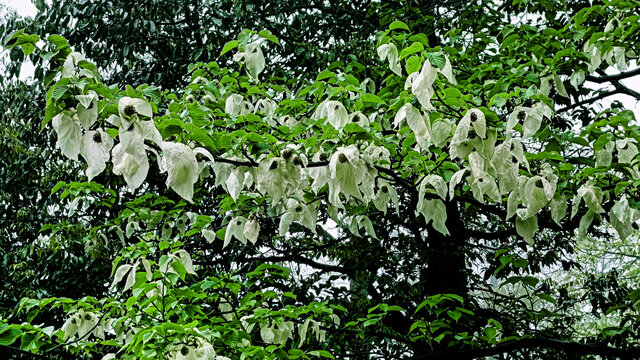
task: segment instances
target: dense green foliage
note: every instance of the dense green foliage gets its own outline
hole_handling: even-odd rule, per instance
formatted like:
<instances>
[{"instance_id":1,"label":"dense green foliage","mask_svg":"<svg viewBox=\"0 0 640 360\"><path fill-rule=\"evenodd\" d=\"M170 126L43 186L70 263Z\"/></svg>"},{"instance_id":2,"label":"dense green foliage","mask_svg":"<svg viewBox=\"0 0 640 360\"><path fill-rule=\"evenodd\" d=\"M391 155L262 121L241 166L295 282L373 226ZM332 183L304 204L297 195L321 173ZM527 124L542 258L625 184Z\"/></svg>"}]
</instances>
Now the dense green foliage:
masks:
<instances>
[{"instance_id":1,"label":"dense green foliage","mask_svg":"<svg viewBox=\"0 0 640 360\"><path fill-rule=\"evenodd\" d=\"M5 46L29 56L49 71L45 106L43 133L29 127L16 133L32 107L5 112L3 143L10 155L2 159L15 174L24 158L43 171L34 193L3 190L3 201L18 211L38 206L57 216L25 217L3 228L4 269L13 289L44 289L20 294L10 290L1 294L6 305L25 295L16 309L3 309L0 344L16 354L53 357L217 359L334 357L339 358L476 358L506 353L513 359L592 356L631 357L639 351L637 267L624 259L637 255L638 126L633 112L617 104L597 112L593 103L617 92L640 99L640 95L619 81L637 74L638 2L622 1L592 6L515 2L509 5L468 5L421 34L429 14L416 19L400 7L389 12L403 21L387 22L386 30L377 33L372 51L353 57L334 48L326 50L326 62L295 58L295 23L285 33L241 31L235 40L209 45L186 42L185 49L152 54L163 46L140 48L135 66L149 66L166 60L176 72L151 71L141 80L139 67L127 67L128 51L105 57L110 45L90 45L89 61L73 51L65 38L52 34L41 49L38 36L19 31L6 38ZM15 84L2 101L24 104L39 89ZM603 254L619 255L620 270L589 268ZM66 292L80 272L88 279L77 294ZM188 2L184 13L201 20L207 12ZM47 142L30 147L19 143L30 132ZM189 82L173 91L138 83L147 82L173 89L183 81L181 70L187 69ZM40 33L55 32L60 23L41 21ZM26 172L14 182L28 188L33 175ZM100 67L116 67L103 82ZM127 38L123 46L149 43ZM191 31L209 29L197 20ZM608 82L610 90L589 87ZM30 253L19 253L27 240ZM359 45L345 41L345 50ZM217 62L187 63L215 58ZM100 44L101 33L90 38Z\"/></svg>"}]
</instances>

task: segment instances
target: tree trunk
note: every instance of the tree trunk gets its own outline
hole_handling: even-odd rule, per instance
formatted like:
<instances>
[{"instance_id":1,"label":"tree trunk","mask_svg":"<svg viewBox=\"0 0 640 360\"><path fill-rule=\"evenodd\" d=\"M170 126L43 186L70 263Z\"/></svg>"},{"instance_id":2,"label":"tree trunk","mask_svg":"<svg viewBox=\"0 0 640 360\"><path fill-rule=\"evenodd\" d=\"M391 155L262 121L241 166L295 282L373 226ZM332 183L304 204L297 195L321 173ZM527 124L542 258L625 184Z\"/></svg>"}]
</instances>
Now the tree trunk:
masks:
<instances>
[{"instance_id":1,"label":"tree trunk","mask_svg":"<svg viewBox=\"0 0 640 360\"><path fill-rule=\"evenodd\" d=\"M456 203L446 203L447 213L447 218L446 225L450 233L448 236L441 233L429 226L427 237L427 247L426 251L427 267L422 279L425 285L426 295L431 295L445 293L457 294L466 297L468 279L466 265L465 246L468 239L464 233L464 227L460 219Z\"/></svg>"}]
</instances>

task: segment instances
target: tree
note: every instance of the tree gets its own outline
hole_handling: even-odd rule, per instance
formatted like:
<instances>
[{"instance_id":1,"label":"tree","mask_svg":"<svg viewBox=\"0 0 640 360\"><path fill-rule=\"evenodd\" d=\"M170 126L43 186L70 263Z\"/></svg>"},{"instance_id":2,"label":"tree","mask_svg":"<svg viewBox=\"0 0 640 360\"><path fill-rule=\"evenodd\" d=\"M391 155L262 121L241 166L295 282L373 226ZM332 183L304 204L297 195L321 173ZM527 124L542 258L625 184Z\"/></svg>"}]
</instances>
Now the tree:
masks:
<instances>
[{"instance_id":1,"label":"tree","mask_svg":"<svg viewBox=\"0 0 640 360\"><path fill-rule=\"evenodd\" d=\"M101 1L66 1L53 3L35 2L40 11L34 19L23 19L10 12L5 13L0 29L6 40L15 30L22 29L43 36L62 29L72 47L90 56L99 66L107 82L121 86L146 82L158 87L172 89L188 81L186 74L189 59L218 57L221 47L247 23L286 34L280 45L269 50L279 55L278 68L301 76L312 73L334 61L348 58L342 47L358 48L359 56L373 58L373 44L367 40L378 26L378 20L390 22L385 5L362 3L364 13L343 2L332 2L330 6L305 2L284 7L282 2L275 2L264 8L269 10L268 19L256 17L253 3L193 1L175 7L175 2L157 1L131 6L130 2L111 2L108 7ZM4 206L0 207L0 218L3 224L1 273L8 283L1 291L0 312L12 310L21 297L44 297L74 294L76 298L83 295L104 296L104 289L94 285L106 282L108 275L103 270L112 260L104 256L84 256L84 246L91 227L102 223L103 219L117 216L119 208L88 207L78 214L81 221L67 219L66 209L57 206L57 198L50 196L50 189L59 181L71 182L75 164L42 144L56 142L51 133L41 131L41 120L44 115L44 85L54 73L41 57L31 57L35 66L35 83L14 81L20 71L24 55L18 47L10 51L11 62L3 62L0 78L5 90L0 96L3 109L8 109L2 114L3 140L2 153L11 155L4 158ZM55 241L52 246L45 246L39 241L40 229L47 224L54 224L60 241ZM124 182L116 177L102 177L100 182L123 198L129 200L122 190ZM88 282L77 281L69 275L78 272L93 272ZM101 249L105 253L118 251L118 246ZM218 28L221 22L233 24L234 28ZM158 56L140 56L149 52L149 45ZM99 13L127 15L100 17ZM293 25L285 22L292 17L297 20ZM219 17L201 16L216 13ZM40 278L41 273L47 273L47 278Z\"/></svg>"},{"instance_id":2,"label":"tree","mask_svg":"<svg viewBox=\"0 0 640 360\"><path fill-rule=\"evenodd\" d=\"M259 6L250 2L185 2L178 7L173 1L155 1L131 6L130 2L111 2L107 8L103 1L67 1L54 3L36 2L39 12L35 19L23 19L9 12L0 26L5 39L20 28L45 38L49 33L62 30L72 47L88 55L99 66L105 82L123 87L147 82L162 89L173 89L189 81L186 72L189 61L199 57L205 59L216 58L224 44L247 25L274 30L281 38L280 46L269 48L271 60L266 64L278 63L266 71L278 70L292 77L307 79L331 64L351 63L355 58L365 62L375 58L374 44L368 40L377 29L390 23L397 12L420 13L424 11L408 3L361 3L363 9L356 9L348 2L332 1L329 5L305 2L284 4L280 2ZM3 231L1 272L9 282L0 295L0 309L13 309L21 297L43 297L67 294L102 296L104 292L98 284L105 282L99 275L111 260L103 256L83 257L85 238L89 235L87 230L118 214L119 208L86 208L80 215L82 221L66 221L66 209L57 206L57 199L49 194L56 181L70 181L75 163L66 161L60 154L41 147L43 143L56 142L50 133L41 131L40 119L44 116L44 86L55 73L41 57L34 57L36 83L16 81L24 56L18 47L10 51L11 62L3 63L0 79L6 91L0 94L0 100L5 110L1 122L7 141L2 153L11 153L3 164L7 177L5 207L0 207ZM44 247L38 239L43 225L55 223L55 230L63 241ZM125 184L120 178L103 176L99 182L126 200L127 196L121 189ZM92 270L93 274L88 282L70 281L69 273ZM269 14L257 16L252 8L267 9ZM101 249L105 252L118 252L118 247ZM222 28L216 24L223 22L235 26ZM149 46L157 56L140 56L149 53ZM38 278L41 272L47 272L47 278ZM21 271L11 271L14 263ZM202 14L217 14L213 18ZM25 168L35 169L25 173Z\"/></svg>"},{"instance_id":3,"label":"tree","mask_svg":"<svg viewBox=\"0 0 640 360\"><path fill-rule=\"evenodd\" d=\"M121 240L122 249L113 266L113 280L106 297L24 299L12 319L0 329L3 346L20 340L20 350L52 355L96 353L108 358L239 358L243 356L276 358L377 356L383 358L473 358L507 353L514 358L596 355L627 358L637 354L637 291L593 278L585 297L556 287L544 274L549 268L576 268L573 248L588 237L595 246L610 238L635 239L638 129L632 112L617 106L595 113L591 104L613 93L637 94L619 82L640 72L626 69L637 56L637 15L632 1L583 8L571 15L554 4L514 4L540 16L530 23L511 21L489 28L480 18L449 29L436 46L425 34L413 34L405 22L395 21L376 38L377 53L383 62L376 66L340 65L321 72L310 85L295 78L268 77L263 53L279 42L268 33L244 31L221 51L239 63L230 69L211 62L190 66L191 83L177 94L144 85L122 89L105 87L92 63L70 50L65 38L50 35L48 53L57 75L47 94L45 123L57 133L56 146L65 157L86 163L87 182L60 182L51 190L80 211L88 206L116 208L118 217L92 227L85 243L89 253ZM136 196L123 203L119 193L90 181L107 172L122 176ZM37 46L38 37L17 31L7 44L30 55ZM597 321L611 322L605 329L580 325L580 312L589 310ZM62 310L65 321L51 327L30 325ZM591 90L584 81L612 83L613 91ZM486 10L487 18L512 11L508 4ZM603 74L609 65L619 68L616 75Z\"/></svg>"}]
</instances>

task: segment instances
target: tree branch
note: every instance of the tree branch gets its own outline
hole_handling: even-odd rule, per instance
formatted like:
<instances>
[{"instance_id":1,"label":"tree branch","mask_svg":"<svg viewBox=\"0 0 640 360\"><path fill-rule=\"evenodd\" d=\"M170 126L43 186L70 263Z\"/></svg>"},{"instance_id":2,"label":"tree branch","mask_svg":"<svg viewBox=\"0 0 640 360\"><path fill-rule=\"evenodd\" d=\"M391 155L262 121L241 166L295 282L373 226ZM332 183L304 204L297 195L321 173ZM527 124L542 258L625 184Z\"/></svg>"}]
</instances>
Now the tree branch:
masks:
<instances>
[{"instance_id":1,"label":"tree branch","mask_svg":"<svg viewBox=\"0 0 640 360\"><path fill-rule=\"evenodd\" d=\"M277 262L288 261L292 261L302 263L310 266L315 268L327 271L335 272L347 274L351 273L351 270L345 267L340 266L321 263L315 261L311 259L306 258L299 255L290 255L286 256L273 256L250 258L246 258L245 261L258 261L262 262L269 261Z\"/></svg>"},{"instance_id":2,"label":"tree branch","mask_svg":"<svg viewBox=\"0 0 640 360\"><path fill-rule=\"evenodd\" d=\"M636 69L629 71L611 75L603 75L598 77L590 75L586 75L585 79L592 82L599 83L609 82L616 81L624 79L638 75L640 75L640 67L636 68Z\"/></svg>"},{"instance_id":3,"label":"tree branch","mask_svg":"<svg viewBox=\"0 0 640 360\"><path fill-rule=\"evenodd\" d=\"M620 93L620 91L616 90L612 90L599 94L601 95L595 96L595 97L583 100L557 110L557 113L560 113L568 111L574 108L579 107L583 105L592 103L610 96Z\"/></svg>"}]
</instances>

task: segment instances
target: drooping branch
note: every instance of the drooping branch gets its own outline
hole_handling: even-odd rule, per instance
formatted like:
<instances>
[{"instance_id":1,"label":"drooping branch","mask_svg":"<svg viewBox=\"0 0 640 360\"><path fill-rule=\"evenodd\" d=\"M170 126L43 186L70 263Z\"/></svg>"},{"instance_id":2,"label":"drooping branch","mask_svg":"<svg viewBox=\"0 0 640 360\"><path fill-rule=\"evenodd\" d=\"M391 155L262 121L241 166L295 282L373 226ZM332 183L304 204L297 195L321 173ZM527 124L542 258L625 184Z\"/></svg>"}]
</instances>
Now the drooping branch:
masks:
<instances>
[{"instance_id":1,"label":"drooping branch","mask_svg":"<svg viewBox=\"0 0 640 360\"><path fill-rule=\"evenodd\" d=\"M612 90L600 94L594 97L588 99L582 100L568 106L558 109L557 112L559 114L573 109L584 105L590 104L603 99L610 96L621 93L617 90Z\"/></svg>"},{"instance_id":2,"label":"drooping branch","mask_svg":"<svg viewBox=\"0 0 640 360\"><path fill-rule=\"evenodd\" d=\"M334 265L321 263L301 256L292 254L287 256L265 256L253 258L248 258L244 260L249 261L258 261L263 262L267 261L274 262L284 262L289 261L302 263L309 266L326 271L336 272L341 273L345 273L347 274L353 271L345 267Z\"/></svg>"},{"instance_id":3,"label":"drooping branch","mask_svg":"<svg viewBox=\"0 0 640 360\"><path fill-rule=\"evenodd\" d=\"M640 67L633 70L616 74L608 75L596 76L588 75L584 78L588 81L597 83L601 83L617 81L635 76L640 74Z\"/></svg>"}]
</instances>

